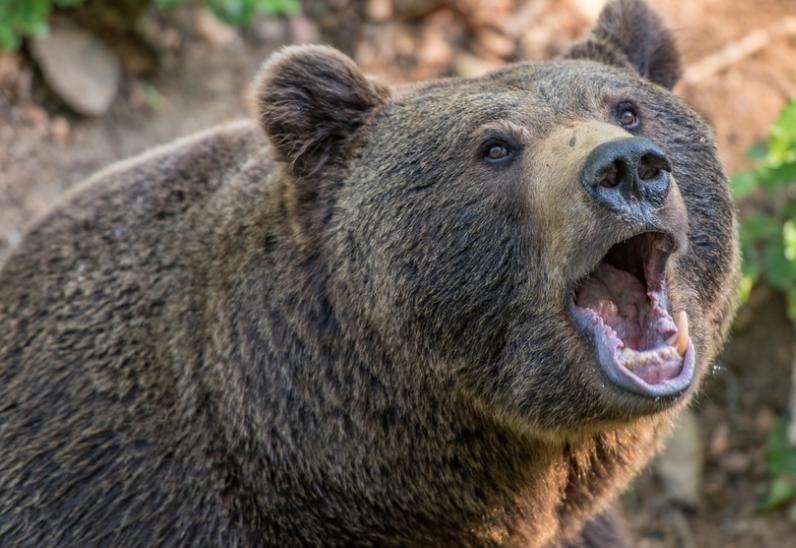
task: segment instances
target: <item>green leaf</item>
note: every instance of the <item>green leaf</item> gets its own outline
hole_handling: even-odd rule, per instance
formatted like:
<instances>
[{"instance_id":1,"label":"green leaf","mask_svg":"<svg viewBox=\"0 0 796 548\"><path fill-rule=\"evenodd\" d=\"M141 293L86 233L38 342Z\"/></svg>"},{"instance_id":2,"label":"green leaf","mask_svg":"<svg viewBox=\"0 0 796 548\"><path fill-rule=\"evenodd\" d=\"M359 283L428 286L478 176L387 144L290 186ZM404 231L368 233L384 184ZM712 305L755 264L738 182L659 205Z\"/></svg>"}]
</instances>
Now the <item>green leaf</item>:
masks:
<instances>
[{"instance_id":1,"label":"green leaf","mask_svg":"<svg viewBox=\"0 0 796 548\"><path fill-rule=\"evenodd\" d=\"M757 187L757 181L755 172L741 172L732 176L730 180L730 187L732 195L735 200L739 200L746 196Z\"/></svg>"},{"instance_id":2,"label":"green leaf","mask_svg":"<svg viewBox=\"0 0 796 548\"><path fill-rule=\"evenodd\" d=\"M768 468L770 476L789 475L796 475L796 448L791 447L787 438L787 429L785 419L779 418L774 424L768 435L766 443L766 455Z\"/></svg>"},{"instance_id":3,"label":"green leaf","mask_svg":"<svg viewBox=\"0 0 796 548\"><path fill-rule=\"evenodd\" d=\"M763 166L757 173L757 177L761 184L767 188L771 189L796 182L796 158L792 161L784 162Z\"/></svg>"},{"instance_id":4,"label":"green leaf","mask_svg":"<svg viewBox=\"0 0 796 548\"><path fill-rule=\"evenodd\" d=\"M775 478L771 484L767 494L760 500L756 501L756 508L763 511L768 510L772 510L783 506L788 503L796 497L796 487L792 478L783 475Z\"/></svg>"},{"instance_id":5,"label":"green leaf","mask_svg":"<svg viewBox=\"0 0 796 548\"><path fill-rule=\"evenodd\" d=\"M788 260L785 255L785 249L781 238L772 242L767 247L764 254L765 266L765 275L769 282L786 292L796 281L796 263Z\"/></svg>"},{"instance_id":6,"label":"green leaf","mask_svg":"<svg viewBox=\"0 0 796 548\"><path fill-rule=\"evenodd\" d=\"M793 503L789 508L787 514L788 519L791 523L796 524L796 503Z\"/></svg>"},{"instance_id":7,"label":"green leaf","mask_svg":"<svg viewBox=\"0 0 796 548\"><path fill-rule=\"evenodd\" d=\"M787 309L788 315L792 322L796 323L796 288L792 288L788 294L788 305Z\"/></svg>"},{"instance_id":8,"label":"green leaf","mask_svg":"<svg viewBox=\"0 0 796 548\"><path fill-rule=\"evenodd\" d=\"M758 143L747 149L746 153L746 157L751 160L762 161L767 157L768 153L768 149L767 144L763 143Z\"/></svg>"},{"instance_id":9,"label":"green leaf","mask_svg":"<svg viewBox=\"0 0 796 548\"><path fill-rule=\"evenodd\" d=\"M14 50L20 46L22 39L26 37L46 34L48 19L53 6L64 7L73 7L81 4L84 0L36 0L18 1L0 0L0 48Z\"/></svg>"},{"instance_id":10,"label":"green leaf","mask_svg":"<svg viewBox=\"0 0 796 548\"><path fill-rule=\"evenodd\" d=\"M767 437L766 446L766 455L769 474L774 475L780 475L786 472L787 468L787 454L788 446L786 434L786 424L783 418L779 418L775 422Z\"/></svg>"},{"instance_id":11,"label":"green leaf","mask_svg":"<svg viewBox=\"0 0 796 548\"><path fill-rule=\"evenodd\" d=\"M756 276L750 275L743 275L739 283L738 290L738 294L739 302L742 304L746 303L749 297L754 286L756 280Z\"/></svg>"},{"instance_id":12,"label":"green leaf","mask_svg":"<svg viewBox=\"0 0 796 548\"><path fill-rule=\"evenodd\" d=\"M749 243L753 243L759 240L769 241L779 237L781 226L777 220L766 214L758 212L750 215L741 222L741 235L742 241Z\"/></svg>"},{"instance_id":13,"label":"green leaf","mask_svg":"<svg viewBox=\"0 0 796 548\"><path fill-rule=\"evenodd\" d=\"M775 423L768 435L766 445L766 453L769 476L771 477L771 483L765 496L756 501L755 505L758 510L769 510L781 507L796 499L796 450L789 445L787 438L785 420L780 418Z\"/></svg>"},{"instance_id":14,"label":"green leaf","mask_svg":"<svg viewBox=\"0 0 796 548\"><path fill-rule=\"evenodd\" d=\"M181 4L185 3L185 0L155 0L157 7L163 9L169 9L174 8Z\"/></svg>"},{"instance_id":15,"label":"green leaf","mask_svg":"<svg viewBox=\"0 0 796 548\"><path fill-rule=\"evenodd\" d=\"M789 218L783 225L782 231L783 237L783 250L785 258L789 261L792 262L796 261L796 222Z\"/></svg>"},{"instance_id":16,"label":"green leaf","mask_svg":"<svg viewBox=\"0 0 796 548\"><path fill-rule=\"evenodd\" d=\"M782 184L796 180L796 100L790 100L785 106L770 130L768 145L768 153L764 162L764 168L760 174L770 185Z\"/></svg>"},{"instance_id":17,"label":"green leaf","mask_svg":"<svg viewBox=\"0 0 796 548\"><path fill-rule=\"evenodd\" d=\"M203 0L218 18L227 23L239 26L243 26L248 24L256 13L260 12L273 15L290 14L294 14L300 11L300 4L298 0Z\"/></svg>"}]
</instances>

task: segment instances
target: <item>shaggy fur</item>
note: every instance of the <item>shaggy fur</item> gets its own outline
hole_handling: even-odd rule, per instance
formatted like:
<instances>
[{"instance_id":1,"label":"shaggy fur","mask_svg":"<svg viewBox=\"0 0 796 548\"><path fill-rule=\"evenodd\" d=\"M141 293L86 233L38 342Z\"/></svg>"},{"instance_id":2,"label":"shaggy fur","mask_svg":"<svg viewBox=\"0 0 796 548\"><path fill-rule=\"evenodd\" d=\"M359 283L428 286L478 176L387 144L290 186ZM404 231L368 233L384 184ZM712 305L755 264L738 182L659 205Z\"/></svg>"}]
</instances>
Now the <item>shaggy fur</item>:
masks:
<instances>
[{"instance_id":1,"label":"shaggy fur","mask_svg":"<svg viewBox=\"0 0 796 548\"><path fill-rule=\"evenodd\" d=\"M391 90L370 81L343 55L324 47L287 48L267 64L259 81L259 124L248 122L218 128L112 167L90 180L35 224L0 271L0 545L49 546L352 546L618 546L622 536L608 504L654 453L677 410L686 405L724 340L732 314L738 261L733 210L709 129L696 114L667 90L676 78L676 53L659 20L642 2L610 2L592 35L599 45L574 47L571 58L509 67L474 80L444 80ZM676 308L689 311L699 377L683 396L652 400L616 387L602 376L591 347L566 312L573 285L632 226L589 204L572 169L599 140L627 133L614 125L617 105L633 102L642 122L636 132L654 141L669 156L676 187L656 220L679 235L682 249L669 265L670 296ZM517 156L504 166L484 164L483 147L496 138L512 144Z\"/></svg>"}]
</instances>

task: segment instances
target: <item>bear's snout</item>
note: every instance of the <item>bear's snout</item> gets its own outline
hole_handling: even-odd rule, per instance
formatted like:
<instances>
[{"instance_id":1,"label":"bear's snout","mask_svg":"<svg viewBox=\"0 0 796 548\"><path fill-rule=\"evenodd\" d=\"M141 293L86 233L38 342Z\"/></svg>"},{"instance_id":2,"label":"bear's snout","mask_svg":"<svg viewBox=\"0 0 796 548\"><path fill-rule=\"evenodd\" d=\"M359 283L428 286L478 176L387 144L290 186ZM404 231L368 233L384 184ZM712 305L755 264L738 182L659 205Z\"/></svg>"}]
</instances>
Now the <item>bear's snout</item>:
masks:
<instances>
[{"instance_id":1,"label":"bear's snout","mask_svg":"<svg viewBox=\"0 0 796 548\"><path fill-rule=\"evenodd\" d=\"M638 217L640 221L649 216L651 212L663 205L669 190L671 166L665 154L649 139L642 137L631 137L604 142L595 147L587 157L580 175L580 181L587 193L596 203L610 211L629 217Z\"/></svg>"}]
</instances>

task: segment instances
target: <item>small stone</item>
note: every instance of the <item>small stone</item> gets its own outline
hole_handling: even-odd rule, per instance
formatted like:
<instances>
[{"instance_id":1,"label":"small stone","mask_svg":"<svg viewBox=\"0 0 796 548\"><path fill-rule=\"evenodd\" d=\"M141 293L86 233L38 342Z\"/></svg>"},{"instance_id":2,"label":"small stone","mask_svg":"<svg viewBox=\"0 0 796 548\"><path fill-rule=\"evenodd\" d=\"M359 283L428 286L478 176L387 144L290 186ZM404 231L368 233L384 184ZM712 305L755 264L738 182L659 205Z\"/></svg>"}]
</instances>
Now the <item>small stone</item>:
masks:
<instances>
[{"instance_id":1,"label":"small stone","mask_svg":"<svg viewBox=\"0 0 796 548\"><path fill-rule=\"evenodd\" d=\"M721 458L720 463L723 469L732 474L741 474L745 472L750 468L751 460L749 456L741 452L732 452L725 455Z\"/></svg>"},{"instance_id":2,"label":"small stone","mask_svg":"<svg viewBox=\"0 0 796 548\"><path fill-rule=\"evenodd\" d=\"M581 14L591 21L596 21L600 12L604 6L606 0L569 0L572 5L581 12Z\"/></svg>"},{"instance_id":3,"label":"small stone","mask_svg":"<svg viewBox=\"0 0 796 548\"><path fill-rule=\"evenodd\" d=\"M53 120L50 126L50 134L54 141L60 144L64 144L68 141L71 131L71 126L67 119L61 116L56 116Z\"/></svg>"},{"instance_id":4,"label":"small stone","mask_svg":"<svg viewBox=\"0 0 796 548\"><path fill-rule=\"evenodd\" d=\"M274 44L286 42L286 31L284 23L281 19L274 17L261 15L254 18L253 22L249 29L249 34L262 43L269 44Z\"/></svg>"},{"instance_id":5,"label":"small stone","mask_svg":"<svg viewBox=\"0 0 796 548\"><path fill-rule=\"evenodd\" d=\"M763 407L757 414L755 418L755 425L758 430L762 432L768 432L772 429L777 418L777 415L768 407Z\"/></svg>"},{"instance_id":6,"label":"small stone","mask_svg":"<svg viewBox=\"0 0 796 548\"><path fill-rule=\"evenodd\" d=\"M164 24L155 11L148 11L137 21L135 26L138 34L151 46L161 51L170 51L178 49L182 44L182 36L178 30Z\"/></svg>"},{"instance_id":7,"label":"small stone","mask_svg":"<svg viewBox=\"0 0 796 548\"><path fill-rule=\"evenodd\" d=\"M730 430L728 424L725 422L718 425L711 438L709 446L709 451L710 455L716 457L721 455L727 451L731 445L730 440Z\"/></svg>"},{"instance_id":8,"label":"small stone","mask_svg":"<svg viewBox=\"0 0 796 548\"><path fill-rule=\"evenodd\" d=\"M196 12L195 21L197 31L202 38L209 44L216 47L224 47L233 43L238 37L237 31L233 28L220 20L207 8L201 8Z\"/></svg>"},{"instance_id":9,"label":"small stone","mask_svg":"<svg viewBox=\"0 0 796 548\"><path fill-rule=\"evenodd\" d=\"M374 21L387 21L393 14L393 5L392 0L368 0L366 11L368 18Z\"/></svg>"},{"instance_id":10,"label":"small stone","mask_svg":"<svg viewBox=\"0 0 796 548\"><path fill-rule=\"evenodd\" d=\"M121 78L121 68L118 59L104 44L91 33L62 22L52 26L47 37L35 37L30 41L32 55L41 68L44 78L50 86L63 100L66 104L77 112L89 116L98 116L104 114L110 106L117 92Z\"/></svg>"},{"instance_id":11,"label":"small stone","mask_svg":"<svg viewBox=\"0 0 796 548\"><path fill-rule=\"evenodd\" d=\"M456 22L455 14L449 10L439 10L426 19L422 34L422 45L418 54L421 63L434 66L444 66L452 61L454 52L452 44Z\"/></svg>"},{"instance_id":12,"label":"small stone","mask_svg":"<svg viewBox=\"0 0 796 548\"><path fill-rule=\"evenodd\" d=\"M497 62L489 61L467 53L461 53L454 59L454 68L457 75L467 78L479 77L493 70L500 68L504 64Z\"/></svg>"},{"instance_id":13,"label":"small stone","mask_svg":"<svg viewBox=\"0 0 796 548\"><path fill-rule=\"evenodd\" d=\"M5 239L7 243L9 248L14 248L21 240L22 236L20 231L14 228L12 228L7 231L5 235Z\"/></svg>"},{"instance_id":14,"label":"small stone","mask_svg":"<svg viewBox=\"0 0 796 548\"><path fill-rule=\"evenodd\" d=\"M292 43L297 44L316 43L320 41L320 33L317 26L308 18L301 16L295 16L288 19L288 23L290 38Z\"/></svg>"},{"instance_id":15,"label":"small stone","mask_svg":"<svg viewBox=\"0 0 796 548\"><path fill-rule=\"evenodd\" d=\"M505 59L510 57L515 53L516 45L513 39L496 31L489 29L483 29L478 33L477 38L479 49L492 56Z\"/></svg>"},{"instance_id":16,"label":"small stone","mask_svg":"<svg viewBox=\"0 0 796 548\"><path fill-rule=\"evenodd\" d=\"M30 103L21 108L22 119L30 125L36 127L41 127L46 125L49 120L49 116L45 109L35 104Z\"/></svg>"},{"instance_id":17,"label":"small stone","mask_svg":"<svg viewBox=\"0 0 796 548\"><path fill-rule=\"evenodd\" d=\"M11 89L16 86L16 84L20 77L21 67L21 60L17 55L4 51L0 50L0 90L7 89Z\"/></svg>"}]
</instances>

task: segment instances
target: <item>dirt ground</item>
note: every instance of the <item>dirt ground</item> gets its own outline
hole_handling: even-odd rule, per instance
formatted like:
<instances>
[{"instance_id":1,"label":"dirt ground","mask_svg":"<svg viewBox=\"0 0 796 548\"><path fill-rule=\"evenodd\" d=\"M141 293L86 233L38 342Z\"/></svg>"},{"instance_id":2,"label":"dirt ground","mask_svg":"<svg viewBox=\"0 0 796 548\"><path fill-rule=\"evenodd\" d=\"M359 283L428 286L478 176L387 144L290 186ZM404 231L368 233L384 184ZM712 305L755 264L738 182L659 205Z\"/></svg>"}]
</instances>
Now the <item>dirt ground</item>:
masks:
<instances>
[{"instance_id":1,"label":"dirt ground","mask_svg":"<svg viewBox=\"0 0 796 548\"><path fill-rule=\"evenodd\" d=\"M170 40L162 40L158 67L138 70L129 61L119 94L108 113L95 119L74 115L44 84L26 49L19 55L0 54L0 261L32 221L69 189L101 167L193 131L247 115L251 77L268 54L284 43L328 41L352 55L366 70L391 83L453 75L475 75L514 60L549 58L588 29L602 2L598 0L335 0L327 2L305 2L302 17L258 19L250 30L236 32L232 39L197 24L198 11L191 6L168 14L146 14L147 21ZM732 340L694 406L699 425L704 465L698 505L686 509L670 502L653 467L641 476L621 499L639 547L733 547L752 548L796 546L796 527L782 512L756 513L752 504L766 486L764 442L775 418L785 414L793 343L782 296L766 288L758 288L736 322ZM659 0L653 2L676 32L685 60L685 77L675 90L713 123L724 163L731 172L749 165L743 151L762 138L787 98L796 96L796 44L786 25L796 16L796 0Z\"/></svg>"}]
</instances>

